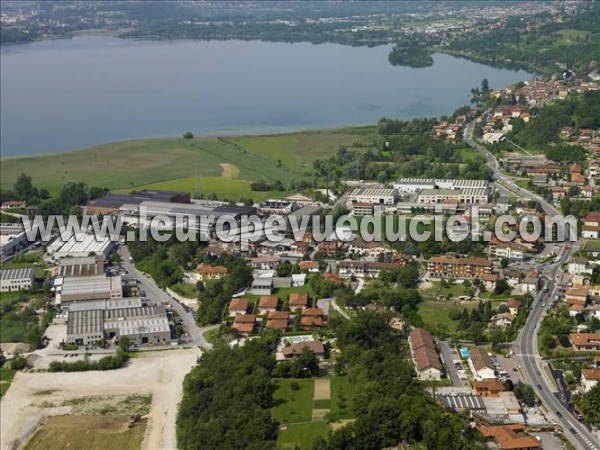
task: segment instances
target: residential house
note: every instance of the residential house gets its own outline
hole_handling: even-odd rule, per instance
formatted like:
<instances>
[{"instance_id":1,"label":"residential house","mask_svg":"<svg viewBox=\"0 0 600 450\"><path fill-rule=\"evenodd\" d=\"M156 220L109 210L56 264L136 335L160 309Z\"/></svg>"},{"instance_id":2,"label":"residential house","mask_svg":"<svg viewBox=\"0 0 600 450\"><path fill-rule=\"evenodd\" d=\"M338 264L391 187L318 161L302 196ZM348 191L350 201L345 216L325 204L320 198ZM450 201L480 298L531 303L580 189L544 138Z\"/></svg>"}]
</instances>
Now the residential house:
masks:
<instances>
[{"instance_id":1,"label":"residential house","mask_svg":"<svg viewBox=\"0 0 600 450\"><path fill-rule=\"evenodd\" d=\"M588 261L586 258L576 257L572 258L568 265L568 269L567 270L569 274L574 275L579 275L583 273L590 272L592 271L587 268Z\"/></svg>"},{"instance_id":2,"label":"residential house","mask_svg":"<svg viewBox=\"0 0 600 450\"><path fill-rule=\"evenodd\" d=\"M593 369L581 369L581 384L583 388L586 393L590 391L593 387L597 385L600 379L600 369L597 368Z\"/></svg>"},{"instance_id":3,"label":"residential house","mask_svg":"<svg viewBox=\"0 0 600 450\"><path fill-rule=\"evenodd\" d=\"M258 314L264 314L272 312L277 311L278 305L280 300L278 296L262 296L259 300L258 307L258 311L257 309Z\"/></svg>"},{"instance_id":4,"label":"residential house","mask_svg":"<svg viewBox=\"0 0 600 450\"><path fill-rule=\"evenodd\" d=\"M305 349L312 351L317 358L322 359L325 357L325 349L322 343L317 341L304 341L302 342L297 342L283 348L282 352L285 359L291 359L299 357Z\"/></svg>"},{"instance_id":5,"label":"residential house","mask_svg":"<svg viewBox=\"0 0 600 450\"><path fill-rule=\"evenodd\" d=\"M245 335L249 334L253 331L256 321L256 316L253 314L246 314L244 315L240 314L235 316L235 318L232 327L241 334Z\"/></svg>"},{"instance_id":6,"label":"residential house","mask_svg":"<svg viewBox=\"0 0 600 450\"><path fill-rule=\"evenodd\" d=\"M486 290L490 291L494 290L499 279L499 275L494 273L484 273L486 274L482 274L479 278L480 280L483 284L486 289Z\"/></svg>"},{"instance_id":7,"label":"residential house","mask_svg":"<svg viewBox=\"0 0 600 450\"><path fill-rule=\"evenodd\" d=\"M516 242L504 242L497 240L492 240L489 245L491 255L497 258L505 258L511 260L515 260L519 261L523 260L527 253L529 249L525 246Z\"/></svg>"},{"instance_id":8,"label":"residential house","mask_svg":"<svg viewBox=\"0 0 600 450\"><path fill-rule=\"evenodd\" d=\"M251 267L256 270L275 270L279 265L281 259L277 256L264 256L251 259Z\"/></svg>"},{"instance_id":9,"label":"residential house","mask_svg":"<svg viewBox=\"0 0 600 450\"><path fill-rule=\"evenodd\" d=\"M317 261L300 261L299 264L300 269L304 271L305 270L309 272L319 272L320 267L320 263Z\"/></svg>"},{"instance_id":10,"label":"residential house","mask_svg":"<svg viewBox=\"0 0 600 450\"><path fill-rule=\"evenodd\" d=\"M568 306L569 314L572 318L573 317L583 313L586 307L580 304L571 304Z\"/></svg>"},{"instance_id":11,"label":"residential house","mask_svg":"<svg viewBox=\"0 0 600 450\"><path fill-rule=\"evenodd\" d=\"M507 301L506 306L508 307L510 314L516 316L522 304L520 301L514 298L512 298Z\"/></svg>"},{"instance_id":12,"label":"residential house","mask_svg":"<svg viewBox=\"0 0 600 450\"><path fill-rule=\"evenodd\" d=\"M582 237L590 239L596 239L600 238L600 213L588 213L584 219L584 223L582 227Z\"/></svg>"},{"instance_id":13,"label":"residential house","mask_svg":"<svg viewBox=\"0 0 600 450\"><path fill-rule=\"evenodd\" d=\"M245 298L233 298L229 303L228 308L230 317L238 315L243 315L247 314L248 309L249 305L249 301Z\"/></svg>"},{"instance_id":14,"label":"residential house","mask_svg":"<svg viewBox=\"0 0 600 450\"><path fill-rule=\"evenodd\" d=\"M213 266L202 263L197 266L196 271L196 279L200 281L205 281L209 280L220 279L226 275L228 271L227 267L221 266Z\"/></svg>"},{"instance_id":15,"label":"residential house","mask_svg":"<svg viewBox=\"0 0 600 450\"><path fill-rule=\"evenodd\" d=\"M309 293L303 292L299 293L294 293L290 294L289 298L288 303L290 310L307 307L309 299L308 294Z\"/></svg>"},{"instance_id":16,"label":"residential house","mask_svg":"<svg viewBox=\"0 0 600 450\"><path fill-rule=\"evenodd\" d=\"M575 304L584 306L586 304L590 289L589 285L578 287L573 287L566 290L565 295L566 302L570 305Z\"/></svg>"},{"instance_id":17,"label":"residential house","mask_svg":"<svg viewBox=\"0 0 600 450\"><path fill-rule=\"evenodd\" d=\"M492 324L505 328L509 328L513 323L516 318L516 316L510 313L500 313L493 316L490 321Z\"/></svg>"},{"instance_id":18,"label":"residential house","mask_svg":"<svg viewBox=\"0 0 600 450\"><path fill-rule=\"evenodd\" d=\"M320 327L324 325L323 316L323 310L320 308L304 308L301 313L301 325L302 329L307 330L311 329L313 327Z\"/></svg>"},{"instance_id":19,"label":"residential house","mask_svg":"<svg viewBox=\"0 0 600 450\"><path fill-rule=\"evenodd\" d=\"M520 281L518 285L520 288L522 293L528 293L533 295L537 294L539 286L539 275L537 271L533 270L526 275L525 278Z\"/></svg>"},{"instance_id":20,"label":"residential house","mask_svg":"<svg viewBox=\"0 0 600 450\"><path fill-rule=\"evenodd\" d=\"M493 362L491 358L486 351L476 348L470 351L468 363L476 379L476 380L495 379L495 370Z\"/></svg>"},{"instance_id":21,"label":"residential house","mask_svg":"<svg viewBox=\"0 0 600 450\"><path fill-rule=\"evenodd\" d=\"M267 321L266 326L267 329L277 329L282 331L286 331L288 327L289 323L289 311L273 311L268 313Z\"/></svg>"},{"instance_id":22,"label":"residential house","mask_svg":"<svg viewBox=\"0 0 600 450\"><path fill-rule=\"evenodd\" d=\"M520 280L521 274L522 273L516 270L515 270L506 269L502 272L503 278L512 288L516 287Z\"/></svg>"},{"instance_id":23,"label":"residential house","mask_svg":"<svg viewBox=\"0 0 600 450\"><path fill-rule=\"evenodd\" d=\"M291 277L291 287L301 287L305 285L307 276L304 272L300 274L292 274Z\"/></svg>"},{"instance_id":24,"label":"residential house","mask_svg":"<svg viewBox=\"0 0 600 450\"><path fill-rule=\"evenodd\" d=\"M600 333L572 333L569 335L573 350L578 351L600 351Z\"/></svg>"},{"instance_id":25,"label":"residential house","mask_svg":"<svg viewBox=\"0 0 600 450\"><path fill-rule=\"evenodd\" d=\"M0 207L1 210L14 209L22 209L26 208L26 202L24 201L6 201L1 204Z\"/></svg>"}]
</instances>

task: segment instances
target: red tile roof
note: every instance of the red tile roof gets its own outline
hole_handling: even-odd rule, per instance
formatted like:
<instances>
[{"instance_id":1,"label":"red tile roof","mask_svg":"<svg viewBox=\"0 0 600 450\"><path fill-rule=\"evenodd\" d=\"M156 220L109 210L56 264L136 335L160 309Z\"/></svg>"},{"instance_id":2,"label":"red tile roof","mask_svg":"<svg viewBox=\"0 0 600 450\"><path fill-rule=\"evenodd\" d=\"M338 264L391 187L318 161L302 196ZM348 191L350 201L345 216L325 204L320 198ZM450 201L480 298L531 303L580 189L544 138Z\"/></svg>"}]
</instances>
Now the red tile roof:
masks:
<instances>
[{"instance_id":1,"label":"red tile roof","mask_svg":"<svg viewBox=\"0 0 600 450\"><path fill-rule=\"evenodd\" d=\"M229 311L246 311L248 307L249 303L247 299L245 298L235 298L230 301L229 306Z\"/></svg>"}]
</instances>

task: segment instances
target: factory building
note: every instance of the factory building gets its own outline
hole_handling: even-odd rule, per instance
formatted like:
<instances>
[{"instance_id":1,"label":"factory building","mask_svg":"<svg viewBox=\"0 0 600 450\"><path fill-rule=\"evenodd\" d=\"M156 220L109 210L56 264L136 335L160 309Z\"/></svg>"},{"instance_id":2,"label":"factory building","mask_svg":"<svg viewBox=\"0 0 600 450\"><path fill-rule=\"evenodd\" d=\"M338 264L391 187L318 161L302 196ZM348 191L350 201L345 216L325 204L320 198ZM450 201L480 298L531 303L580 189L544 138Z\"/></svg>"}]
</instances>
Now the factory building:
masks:
<instances>
[{"instance_id":1,"label":"factory building","mask_svg":"<svg viewBox=\"0 0 600 450\"><path fill-rule=\"evenodd\" d=\"M55 293L55 305L62 305L77 301L116 299L123 298L122 281L122 276L107 277L106 275L97 275L95 276L65 277L57 277L54 281L53 289Z\"/></svg>"},{"instance_id":2,"label":"factory building","mask_svg":"<svg viewBox=\"0 0 600 450\"><path fill-rule=\"evenodd\" d=\"M364 204L367 203L377 205L394 205L398 198L398 192L396 189L386 188L357 188L352 191L348 197L347 202L347 207L352 207L356 203Z\"/></svg>"},{"instance_id":3,"label":"factory building","mask_svg":"<svg viewBox=\"0 0 600 450\"><path fill-rule=\"evenodd\" d=\"M138 301L136 306L120 307L115 307L114 301L110 300L100 304L94 305L97 309L87 309L85 303L80 307L74 304L69 309L66 342L70 344L81 345L88 345L104 339L111 340L127 336L133 345L156 344L165 344L171 341L171 331L164 306L142 306ZM124 298L115 302L123 302Z\"/></svg>"},{"instance_id":4,"label":"factory building","mask_svg":"<svg viewBox=\"0 0 600 450\"><path fill-rule=\"evenodd\" d=\"M56 260L68 257L75 257L102 256L106 259L114 248L115 244L108 236L102 237L97 237L92 234L88 234L84 232L75 233L65 242L60 237L48 246L47 253Z\"/></svg>"},{"instance_id":5,"label":"factory building","mask_svg":"<svg viewBox=\"0 0 600 450\"><path fill-rule=\"evenodd\" d=\"M4 269L0 270L0 292L11 292L32 289L34 278L34 268L16 268L14 269Z\"/></svg>"}]
</instances>

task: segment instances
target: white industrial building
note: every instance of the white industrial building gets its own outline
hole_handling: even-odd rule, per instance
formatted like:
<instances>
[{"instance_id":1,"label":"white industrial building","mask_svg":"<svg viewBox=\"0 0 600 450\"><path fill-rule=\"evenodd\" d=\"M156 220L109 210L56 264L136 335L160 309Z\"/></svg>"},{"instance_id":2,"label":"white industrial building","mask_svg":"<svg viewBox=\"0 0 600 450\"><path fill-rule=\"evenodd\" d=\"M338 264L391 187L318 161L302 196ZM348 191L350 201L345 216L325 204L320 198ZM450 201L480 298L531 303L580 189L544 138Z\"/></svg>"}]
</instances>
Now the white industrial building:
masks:
<instances>
[{"instance_id":1,"label":"white industrial building","mask_svg":"<svg viewBox=\"0 0 600 450\"><path fill-rule=\"evenodd\" d=\"M47 253L56 260L67 257L84 257L96 255L107 258L113 249L115 244L108 236L100 238L94 235L83 232L73 233L67 242L63 241L60 237L47 247Z\"/></svg>"},{"instance_id":2,"label":"white industrial building","mask_svg":"<svg viewBox=\"0 0 600 450\"><path fill-rule=\"evenodd\" d=\"M416 202L425 204L432 203L444 203L448 202L452 203L475 204L488 204L488 191L484 188L465 188L453 189L441 188L439 189L425 189L419 192Z\"/></svg>"},{"instance_id":3,"label":"white industrial building","mask_svg":"<svg viewBox=\"0 0 600 450\"><path fill-rule=\"evenodd\" d=\"M394 205L398 198L398 193L397 189L389 188L357 188L352 191L348 197L346 206L351 207L356 203L364 204L367 203L377 205Z\"/></svg>"},{"instance_id":4,"label":"white industrial building","mask_svg":"<svg viewBox=\"0 0 600 450\"><path fill-rule=\"evenodd\" d=\"M485 180L463 179L436 179L414 178L402 178L393 183L393 187L398 190L399 193L412 194L420 192L426 189L447 189L454 190L458 189L479 188L488 189L489 182Z\"/></svg>"},{"instance_id":5,"label":"white industrial building","mask_svg":"<svg viewBox=\"0 0 600 450\"><path fill-rule=\"evenodd\" d=\"M0 292L9 292L32 289L34 278L34 268L16 268L14 269L6 269L0 270Z\"/></svg>"},{"instance_id":6,"label":"white industrial building","mask_svg":"<svg viewBox=\"0 0 600 450\"><path fill-rule=\"evenodd\" d=\"M141 306L138 301L135 306L115 308L110 306L112 301L108 301L104 306L98 304L96 309L76 308L68 313L66 343L80 345L88 345L104 339L118 339L125 336L129 338L131 344L137 345L150 344L165 344L171 341L171 333L169 323L164 306Z\"/></svg>"},{"instance_id":7,"label":"white industrial building","mask_svg":"<svg viewBox=\"0 0 600 450\"><path fill-rule=\"evenodd\" d=\"M122 281L122 276L116 276L110 277L104 275L75 277L57 277L54 281L53 289L55 293L55 304L60 305L78 301L117 299L123 298Z\"/></svg>"},{"instance_id":8,"label":"white industrial building","mask_svg":"<svg viewBox=\"0 0 600 450\"><path fill-rule=\"evenodd\" d=\"M30 243L28 240L22 224L18 223L4 223L0 225L0 257L4 257L12 255L23 248L27 247Z\"/></svg>"}]
</instances>

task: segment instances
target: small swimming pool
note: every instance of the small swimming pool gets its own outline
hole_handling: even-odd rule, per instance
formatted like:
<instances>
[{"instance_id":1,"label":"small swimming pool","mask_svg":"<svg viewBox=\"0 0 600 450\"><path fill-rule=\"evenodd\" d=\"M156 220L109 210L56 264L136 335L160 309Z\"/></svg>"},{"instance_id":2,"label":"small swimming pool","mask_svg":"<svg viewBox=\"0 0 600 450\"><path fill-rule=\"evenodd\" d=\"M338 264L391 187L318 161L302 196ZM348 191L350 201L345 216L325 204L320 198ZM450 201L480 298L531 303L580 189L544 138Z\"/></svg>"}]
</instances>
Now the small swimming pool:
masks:
<instances>
[{"instance_id":1,"label":"small swimming pool","mask_svg":"<svg viewBox=\"0 0 600 450\"><path fill-rule=\"evenodd\" d=\"M460 353L462 358L467 359L469 356L469 349L465 347L461 347L463 348L460 348Z\"/></svg>"}]
</instances>

